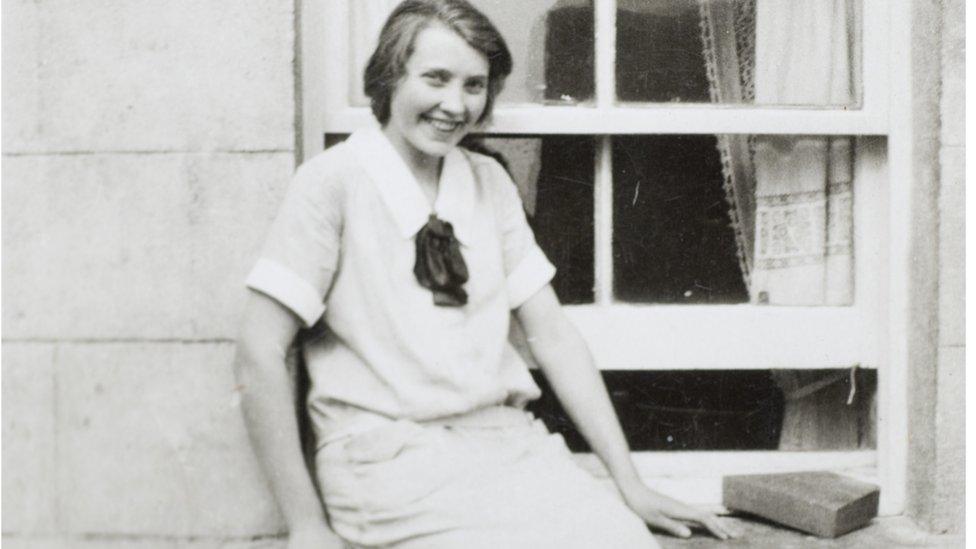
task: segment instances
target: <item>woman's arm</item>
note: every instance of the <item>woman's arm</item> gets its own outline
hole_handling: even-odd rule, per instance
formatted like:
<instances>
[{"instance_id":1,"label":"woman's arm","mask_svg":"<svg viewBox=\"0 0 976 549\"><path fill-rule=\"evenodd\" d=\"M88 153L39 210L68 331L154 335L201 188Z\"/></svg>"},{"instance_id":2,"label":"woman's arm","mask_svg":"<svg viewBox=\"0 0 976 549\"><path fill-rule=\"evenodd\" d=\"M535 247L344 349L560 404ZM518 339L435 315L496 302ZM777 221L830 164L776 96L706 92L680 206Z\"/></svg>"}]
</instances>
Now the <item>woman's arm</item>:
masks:
<instances>
[{"instance_id":1,"label":"woman's arm","mask_svg":"<svg viewBox=\"0 0 976 549\"><path fill-rule=\"evenodd\" d=\"M302 456L292 386L285 364L287 350L300 326L296 316L276 301L258 292L250 291L238 340L234 365L245 420L252 444L261 466L270 481L272 490L289 528L289 547L326 547L328 542L339 548L336 536L328 529L323 509Z\"/></svg>"},{"instance_id":2,"label":"woman's arm","mask_svg":"<svg viewBox=\"0 0 976 549\"><path fill-rule=\"evenodd\" d=\"M626 441L605 387L587 346L578 331L563 312L551 286L547 286L516 310L516 316L524 330L531 350L563 406L593 450L603 461L628 505L648 523L682 537L690 536L690 530L676 519L699 522L721 539L732 537L733 533L719 522L715 516L693 508L647 488L640 479L631 458Z\"/></svg>"}]
</instances>

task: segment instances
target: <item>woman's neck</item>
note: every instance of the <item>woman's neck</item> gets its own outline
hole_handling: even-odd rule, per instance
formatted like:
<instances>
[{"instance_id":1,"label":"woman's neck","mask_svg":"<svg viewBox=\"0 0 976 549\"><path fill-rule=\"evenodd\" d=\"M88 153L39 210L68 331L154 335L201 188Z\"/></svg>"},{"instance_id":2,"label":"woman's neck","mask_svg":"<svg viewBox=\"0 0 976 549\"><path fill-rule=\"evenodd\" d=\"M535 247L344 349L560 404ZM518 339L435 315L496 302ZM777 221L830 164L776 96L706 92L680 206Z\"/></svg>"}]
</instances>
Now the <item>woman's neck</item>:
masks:
<instances>
[{"instance_id":1,"label":"woman's neck","mask_svg":"<svg viewBox=\"0 0 976 549\"><path fill-rule=\"evenodd\" d=\"M405 158L405 162L417 181L423 185L429 184L436 187L439 179L442 163L442 158L423 154L423 153L416 152Z\"/></svg>"},{"instance_id":2,"label":"woman's neck","mask_svg":"<svg viewBox=\"0 0 976 549\"><path fill-rule=\"evenodd\" d=\"M424 193L432 207L436 200L443 161L443 158L426 154L402 142L398 142L391 138L390 140Z\"/></svg>"},{"instance_id":3,"label":"woman's neck","mask_svg":"<svg viewBox=\"0 0 976 549\"><path fill-rule=\"evenodd\" d=\"M406 163L425 196L429 204L433 207L438 196L440 175L442 162L442 158L425 155L418 155L424 158L419 158L407 159Z\"/></svg>"}]
</instances>

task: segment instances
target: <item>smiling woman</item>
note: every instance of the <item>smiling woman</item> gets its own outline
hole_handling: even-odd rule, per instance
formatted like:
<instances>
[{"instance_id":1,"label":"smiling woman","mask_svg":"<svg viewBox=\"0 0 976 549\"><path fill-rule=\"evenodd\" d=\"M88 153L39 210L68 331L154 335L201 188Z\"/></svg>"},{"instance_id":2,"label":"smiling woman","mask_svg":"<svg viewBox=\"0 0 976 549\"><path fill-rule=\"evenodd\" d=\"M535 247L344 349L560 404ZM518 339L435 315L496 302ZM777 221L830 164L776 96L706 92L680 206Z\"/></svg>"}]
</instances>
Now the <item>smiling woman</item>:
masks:
<instances>
[{"instance_id":1,"label":"smiling woman","mask_svg":"<svg viewBox=\"0 0 976 549\"><path fill-rule=\"evenodd\" d=\"M329 534L312 486L318 485L333 531L353 546L420 547L469 547L656 548L644 522L683 537L691 532L681 520L700 523L721 539L731 534L715 517L650 490L639 478L602 380L578 331L563 313L550 283L556 270L535 241L512 177L495 159L459 146L463 138L485 121L513 63L502 37L487 18L463 0L406 0L391 12L365 72L365 90L379 127L357 130L345 141L312 158L299 169L247 285L252 290L239 345L237 368L245 393L244 410L257 454L268 473L291 532L289 547L317 547ZM574 462L561 436L552 434L524 406L541 395L523 360L508 340L513 317L527 336L528 348L583 437L605 464L623 498L614 496ZM303 467L282 353L302 327L315 329L302 346L311 385L306 403L316 441L312 478Z\"/></svg>"},{"instance_id":2,"label":"smiling woman","mask_svg":"<svg viewBox=\"0 0 976 549\"><path fill-rule=\"evenodd\" d=\"M390 115L384 126L384 133L401 155L417 167L444 156L487 114L489 65L483 54L471 47L453 31L439 25L429 27L418 34L414 44L414 51L405 65L403 74L390 99Z\"/></svg>"}]
</instances>

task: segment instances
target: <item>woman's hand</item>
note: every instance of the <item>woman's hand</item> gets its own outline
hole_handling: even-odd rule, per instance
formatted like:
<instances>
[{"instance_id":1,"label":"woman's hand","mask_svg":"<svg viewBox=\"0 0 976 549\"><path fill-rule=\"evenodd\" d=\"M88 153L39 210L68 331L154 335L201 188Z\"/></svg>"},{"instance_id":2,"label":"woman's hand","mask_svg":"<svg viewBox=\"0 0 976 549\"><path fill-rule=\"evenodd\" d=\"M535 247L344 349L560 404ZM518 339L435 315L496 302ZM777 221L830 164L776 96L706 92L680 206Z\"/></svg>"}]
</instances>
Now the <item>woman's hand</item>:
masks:
<instances>
[{"instance_id":1,"label":"woman's hand","mask_svg":"<svg viewBox=\"0 0 976 549\"><path fill-rule=\"evenodd\" d=\"M636 482L632 485L620 488L626 504L650 526L667 532L678 537L686 538L691 535L691 530L682 521L690 522L700 525L708 530L719 539L726 540L738 537L739 532L721 523L715 515L695 508L676 500L653 491L640 482Z\"/></svg>"},{"instance_id":2,"label":"woman's hand","mask_svg":"<svg viewBox=\"0 0 976 549\"><path fill-rule=\"evenodd\" d=\"M326 526L323 524L312 524L293 528L289 533L287 549L343 549L345 546L343 541Z\"/></svg>"}]
</instances>

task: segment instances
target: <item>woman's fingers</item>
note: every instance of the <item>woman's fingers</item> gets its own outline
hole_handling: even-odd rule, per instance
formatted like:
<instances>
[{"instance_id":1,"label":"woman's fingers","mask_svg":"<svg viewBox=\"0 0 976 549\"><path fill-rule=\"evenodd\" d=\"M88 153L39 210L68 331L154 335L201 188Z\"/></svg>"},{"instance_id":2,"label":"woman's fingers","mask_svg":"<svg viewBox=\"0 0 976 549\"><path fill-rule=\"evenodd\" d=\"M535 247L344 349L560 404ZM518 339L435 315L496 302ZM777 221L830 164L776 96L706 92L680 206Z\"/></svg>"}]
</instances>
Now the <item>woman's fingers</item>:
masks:
<instances>
[{"instance_id":1,"label":"woman's fingers","mask_svg":"<svg viewBox=\"0 0 976 549\"><path fill-rule=\"evenodd\" d=\"M622 491L628 505L651 526L679 537L687 537L691 536L691 530L684 522L700 525L713 535L722 540L726 540L739 537L739 533L733 528L724 524L716 515L690 506L672 498L654 492L641 483L637 485L629 485Z\"/></svg>"},{"instance_id":2,"label":"woman's fingers","mask_svg":"<svg viewBox=\"0 0 976 549\"><path fill-rule=\"evenodd\" d=\"M725 540L729 539L731 535L723 526L715 516L711 516L702 520L702 523L712 534L720 539Z\"/></svg>"},{"instance_id":3,"label":"woman's fingers","mask_svg":"<svg viewBox=\"0 0 976 549\"><path fill-rule=\"evenodd\" d=\"M724 540L737 538L741 535L737 530L725 524L714 515L709 514L699 519L699 522L705 527L714 535Z\"/></svg>"},{"instance_id":4,"label":"woman's fingers","mask_svg":"<svg viewBox=\"0 0 976 549\"><path fill-rule=\"evenodd\" d=\"M669 516L662 513L658 513L650 519L644 518L647 522L679 537L688 537L691 533L690 529L680 521L686 521L698 524L705 528L713 535L722 540L734 539L741 535L737 530L723 523L717 516L710 513L694 512L675 512Z\"/></svg>"},{"instance_id":5,"label":"woman's fingers","mask_svg":"<svg viewBox=\"0 0 976 549\"><path fill-rule=\"evenodd\" d=\"M653 527L663 530L677 537L686 538L691 536L691 530L685 525L680 522L671 519L659 513L654 513L653 515L643 517L646 523Z\"/></svg>"}]
</instances>

